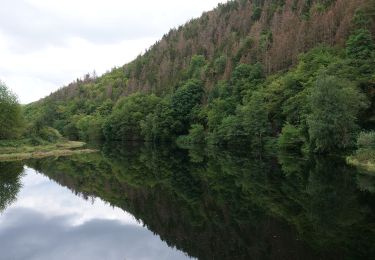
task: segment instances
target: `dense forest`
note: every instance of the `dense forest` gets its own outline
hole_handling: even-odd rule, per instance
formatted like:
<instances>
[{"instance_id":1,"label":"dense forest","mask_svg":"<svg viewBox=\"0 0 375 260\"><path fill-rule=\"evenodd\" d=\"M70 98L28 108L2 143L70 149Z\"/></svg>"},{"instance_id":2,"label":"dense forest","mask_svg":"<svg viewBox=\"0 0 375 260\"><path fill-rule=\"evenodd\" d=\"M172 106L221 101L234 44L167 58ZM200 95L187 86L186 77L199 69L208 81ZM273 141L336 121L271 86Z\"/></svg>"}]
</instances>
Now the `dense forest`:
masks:
<instances>
[{"instance_id":1,"label":"dense forest","mask_svg":"<svg viewBox=\"0 0 375 260\"><path fill-rule=\"evenodd\" d=\"M220 5L215 9L171 31L132 62L121 67L113 69L100 77L88 74L41 100L24 107L25 127L32 129L24 132L37 142L58 137L58 132L71 140L95 140L122 141L133 140L157 142L202 143L227 146L241 144L259 150L269 147L277 147L281 150L298 152L333 153L354 149L359 142L364 150L373 149L375 142L375 135L371 130L375 129L375 2L370 0L236 0ZM8 95L13 103L14 97Z\"/></svg>"}]
</instances>

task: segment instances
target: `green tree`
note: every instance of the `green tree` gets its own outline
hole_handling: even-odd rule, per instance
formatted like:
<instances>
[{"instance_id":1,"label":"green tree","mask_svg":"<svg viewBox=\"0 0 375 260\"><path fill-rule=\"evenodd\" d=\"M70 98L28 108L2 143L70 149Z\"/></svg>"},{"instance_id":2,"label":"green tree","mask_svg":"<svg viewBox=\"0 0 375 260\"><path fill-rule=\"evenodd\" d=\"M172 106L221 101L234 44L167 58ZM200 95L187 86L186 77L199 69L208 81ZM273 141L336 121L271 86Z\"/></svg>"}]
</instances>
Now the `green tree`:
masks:
<instances>
[{"instance_id":1,"label":"green tree","mask_svg":"<svg viewBox=\"0 0 375 260\"><path fill-rule=\"evenodd\" d=\"M181 128L175 130L177 131L176 135L186 134L188 130L194 116L195 116L193 112L193 108L200 105L202 97L204 92L202 82L196 79L191 79L186 82L179 88L174 93L171 98L171 107L173 111L175 120L177 120L180 122Z\"/></svg>"},{"instance_id":2,"label":"green tree","mask_svg":"<svg viewBox=\"0 0 375 260\"><path fill-rule=\"evenodd\" d=\"M177 140L178 143L197 144L204 144L205 142L205 131L203 125L199 124L193 124L189 130L189 131L188 135L182 136L180 136Z\"/></svg>"},{"instance_id":3,"label":"green tree","mask_svg":"<svg viewBox=\"0 0 375 260\"><path fill-rule=\"evenodd\" d=\"M193 124L190 129L189 132L189 137L192 143L195 143L200 144L205 142L205 131L203 126L199 124Z\"/></svg>"},{"instance_id":4,"label":"green tree","mask_svg":"<svg viewBox=\"0 0 375 260\"><path fill-rule=\"evenodd\" d=\"M235 108L230 101L231 100L218 98L212 101L209 105L208 111L207 114L207 118L208 126L210 131L213 131L219 127L223 119L229 115L236 113L235 112Z\"/></svg>"},{"instance_id":5,"label":"green tree","mask_svg":"<svg viewBox=\"0 0 375 260\"><path fill-rule=\"evenodd\" d=\"M290 124L286 124L283 128L281 133L278 139L278 147L282 150L292 151L297 152L301 152L302 145L306 142L301 132L301 130L294 126Z\"/></svg>"},{"instance_id":6,"label":"green tree","mask_svg":"<svg viewBox=\"0 0 375 260\"><path fill-rule=\"evenodd\" d=\"M315 152L323 153L328 152L333 152L350 147L354 144L355 134L358 129L356 122L359 111L367 105L365 96L350 82L339 79L333 76L328 76L322 73L318 78L309 98L311 112L308 118L308 130L310 138L310 142Z\"/></svg>"},{"instance_id":7,"label":"green tree","mask_svg":"<svg viewBox=\"0 0 375 260\"><path fill-rule=\"evenodd\" d=\"M254 92L247 103L241 109L241 115L245 134L248 136L254 146L261 147L264 145L265 137L269 136L271 127L269 122L267 109L264 95L259 92Z\"/></svg>"},{"instance_id":8,"label":"green tree","mask_svg":"<svg viewBox=\"0 0 375 260\"><path fill-rule=\"evenodd\" d=\"M99 140L103 139L102 127L104 122L104 119L99 115L86 115L88 116L83 116L77 123L77 127L79 131L80 140L81 139L86 140Z\"/></svg>"},{"instance_id":9,"label":"green tree","mask_svg":"<svg viewBox=\"0 0 375 260\"><path fill-rule=\"evenodd\" d=\"M142 134L147 141L157 142L162 141L168 141L173 140L176 136L177 129L181 129L182 127L180 122L174 118L174 112L171 106L169 98L165 98L158 104L157 104L153 113L148 114L145 119L141 121L141 128Z\"/></svg>"},{"instance_id":10,"label":"green tree","mask_svg":"<svg viewBox=\"0 0 375 260\"><path fill-rule=\"evenodd\" d=\"M226 56L221 55L221 56L216 59L215 58L214 65L214 69L215 73L220 75L224 73L226 67L227 61L227 60Z\"/></svg>"},{"instance_id":11,"label":"green tree","mask_svg":"<svg viewBox=\"0 0 375 260\"><path fill-rule=\"evenodd\" d=\"M0 139L6 139L17 138L21 135L23 128L23 119L22 114L21 107L18 102L16 95L12 93L4 83L0 81Z\"/></svg>"},{"instance_id":12,"label":"green tree","mask_svg":"<svg viewBox=\"0 0 375 260\"><path fill-rule=\"evenodd\" d=\"M206 63L206 60L204 56L202 55L194 55L191 59L190 65L188 69L187 75L187 78L192 78L199 79L201 78L202 70L202 69Z\"/></svg>"},{"instance_id":13,"label":"green tree","mask_svg":"<svg viewBox=\"0 0 375 260\"><path fill-rule=\"evenodd\" d=\"M233 88L233 94L237 101L241 101L243 96L245 95L247 91L254 91L263 80L264 78L264 74L262 64L258 63L254 65L244 64L240 64L234 69L231 80L231 84Z\"/></svg>"},{"instance_id":14,"label":"green tree","mask_svg":"<svg viewBox=\"0 0 375 260\"><path fill-rule=\"evenodd\" d=\"M235 115L230 115L228 116L223 118L220 125L219 126L212 136L210 141L211 143L224 144L243 144L244 134L242 125L239 117Z\"/></svg>"},{"instance_id":15,"label":"green tree","mask_svg":"<svg viewBox=\"0 0 375 260\"><path fill-rule=\"evenodd\" d=\"M346 43L346 51L347 55L351 60L351 62L358 71L360 75L367 74L371 74L374 72L375 60L375 44L371 32L366 29L362 28L357 30L351 35Z\"/></svg>"},{"instance_id":16,"label":"green tree","mask_svg":"<svg viewBox=\"0 0 375 260\"><path fill-rule=\"evenodd\" d=\"M148 114L152 113L157 105L160 101L160 99L154 95L148 95L140 93L136 93L126 97L120 99L115 106L111 115L105 123L104 122L103 130L106 140L142 140L143 138L141 131L141 122L146 118Z\"/></svg>"},{"instance_id":17,"label":"green tree","mask_svg":"<svg viewBox=\"0 0 375 260\"><path fill-rule=\"evenodd\" d=\"M346 44L346 49L348 56L354 59L360 60L364 60L372 58L372 54L375 49L375 45L370 31L366 29L358 29L351 35Z\"/></svg>"}]
</instances>

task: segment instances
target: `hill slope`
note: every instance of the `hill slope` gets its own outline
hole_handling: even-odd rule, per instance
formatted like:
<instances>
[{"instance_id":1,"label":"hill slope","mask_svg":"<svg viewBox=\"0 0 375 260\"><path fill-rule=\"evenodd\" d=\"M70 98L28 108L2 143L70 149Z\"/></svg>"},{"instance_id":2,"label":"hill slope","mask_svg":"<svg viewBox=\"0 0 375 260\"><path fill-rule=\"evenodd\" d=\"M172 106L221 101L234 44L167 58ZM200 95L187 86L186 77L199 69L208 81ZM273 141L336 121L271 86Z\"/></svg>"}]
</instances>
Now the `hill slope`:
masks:
<instances>
[{"instance_id":1,"label":"hill slope","mask_svg":"<svg viewBox=\"0 0 375 260\"><path fill-rule=\"evenodd\" d=\"M132 62L105 75L103 80L99 79L98 93L105 98L117 99L119 95L126 95L139 91L145 91L160 94L172 91L183 77L183 72L188 66L192 57L196 55L203 55L209 62L207 72L203 75L209 88L219 79L229 79L234 66L239 63L252 63L261 62L268 74L286 69L296 64L298 55L322 43L343 46L352 28L351 21L356 10L360 7L365 5L370 1L364 0L237 0L219 6L214 10L203 14L200 18L192 20L177 29L173 29L147 51ZM81 94L79 86L81 82L75 82L53 94L49 98L59 100L68 100Z\"/></svg>"},{"instance_id":2,"label":"hill slope","mask_svg":"<svg viewBox=\"0 0 375 260\"><path fill-rule=\"evenodd\" d=\"M374 78L374 2L370 0L237 0L223 4L167 34L147 51L132 62L98 77L87 75L52 94L48 97L27 107L26 114L36 125L45 124L55 127L71 138L100 138L103 134L108 139L132 139L165 140L189 133L198 141L208 140L213 143L229 143L252 139L252 143L264 143L264 137L276 137L281 133L284 126L296 136L298 143L308 143L320 151L350 146L358 124L365 128L372 128L374 124L373 112ZM313 135L322 131L312 126L332 124L328 122L315 123L321 119L320 114L328 111L314 111L314 106L322 107L321 92L325 91L323 85L333 85L337 80L331 77L338 77L343 80L330 89L336 89L330 101L338 102L342 107L331 108L349 116L350 125L340 126L341 132L336 135L339 140L350 131L341 145L328 144ZM354 96L349 105L342 102ZM336 133L327 130L330 138Z\"/></svg>"}]
</instances>

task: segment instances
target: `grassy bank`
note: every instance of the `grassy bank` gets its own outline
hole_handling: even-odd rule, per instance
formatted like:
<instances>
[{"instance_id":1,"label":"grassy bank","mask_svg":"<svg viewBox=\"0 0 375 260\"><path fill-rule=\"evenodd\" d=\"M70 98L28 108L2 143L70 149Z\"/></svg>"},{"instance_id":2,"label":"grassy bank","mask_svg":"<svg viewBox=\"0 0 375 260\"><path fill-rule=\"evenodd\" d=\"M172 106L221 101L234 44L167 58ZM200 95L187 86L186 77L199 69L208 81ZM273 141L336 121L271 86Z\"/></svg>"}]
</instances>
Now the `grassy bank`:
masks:
<instances>
[{"instance_id":1,"label":"grassy bank","mask_svg":"<svg viewBox=\"0 0 375 260\"><path fill-rule=\"evenodd\" d=\"M359 149L354 155L347 157L347 163L351 165L355 166L368 172L375 174L375 149Z\"/></svg>"},{"instance_id":2,"label":"grassy bank","mask_svg":"<svg viewBox=\"0 0 375 260\"><path fill-rule=\"evenodd\" d=\"M48 157L52 157L69 156L74 154L89 153L94 152L97 150L83 148L86 144L84 142L68 141L65 140L54 143L50 143L42 145L32 145L26 141L22 140L17 141L9 141L0 143L0 161L13 161L31 159L36 159Z\"/></svg>"}]
</instances>

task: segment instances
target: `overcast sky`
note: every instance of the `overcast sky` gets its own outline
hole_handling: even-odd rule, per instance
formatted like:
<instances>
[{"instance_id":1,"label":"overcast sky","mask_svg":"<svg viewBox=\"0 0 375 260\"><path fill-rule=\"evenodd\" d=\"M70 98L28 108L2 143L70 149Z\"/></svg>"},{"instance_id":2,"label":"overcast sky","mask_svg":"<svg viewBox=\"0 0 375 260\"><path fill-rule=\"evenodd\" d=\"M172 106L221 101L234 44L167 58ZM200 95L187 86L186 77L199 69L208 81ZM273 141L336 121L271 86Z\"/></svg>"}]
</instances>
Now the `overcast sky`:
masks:
<instances>
[{"instance_id":1,"label":"overcast sky","mask_svg":"<svg viewBox=\"0 0 375 260\"><path fill-rule=\"evenodd\" d=\"M132 60L172 28L177 27L192 18L199 17L203 11L207 11L228 0L135 0L18 0L0 0L0 79L6 83L10 89L18 95L21 103L25 104L40 99L62 86L66 85L75 79L95 70L99 75L115 66L120 66Z\"/></svg>"}]
</instances>

